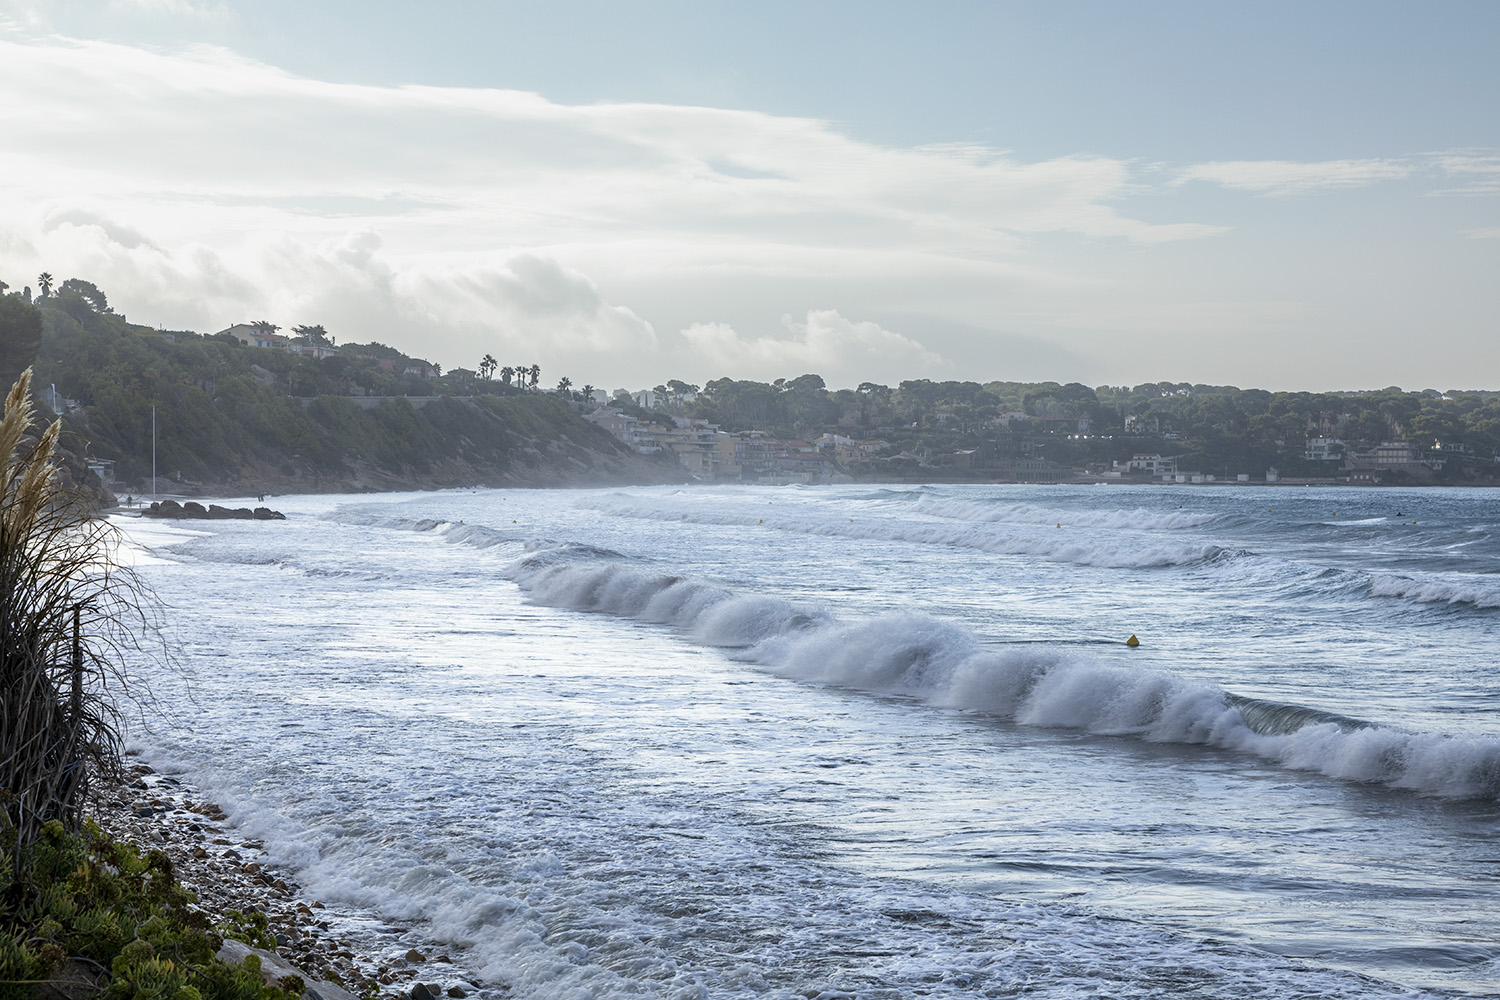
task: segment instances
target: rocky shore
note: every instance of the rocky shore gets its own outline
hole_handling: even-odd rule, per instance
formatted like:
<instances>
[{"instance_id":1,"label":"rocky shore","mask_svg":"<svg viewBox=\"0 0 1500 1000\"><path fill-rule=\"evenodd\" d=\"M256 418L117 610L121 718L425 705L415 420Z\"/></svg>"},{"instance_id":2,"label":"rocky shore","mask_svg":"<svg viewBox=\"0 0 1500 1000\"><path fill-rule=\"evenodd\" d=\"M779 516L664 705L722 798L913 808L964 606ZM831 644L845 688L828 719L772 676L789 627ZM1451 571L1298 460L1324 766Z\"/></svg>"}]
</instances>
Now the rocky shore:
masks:
<instances>
[{"instance_id":1,"label":"rocky shore","mask_svg":"<svg viewBox=\"0 0 1500 1000\"><path fill-rule=\"evenodd\" d=\"M448 956L394 942L376 954L363 954L335 931L324 903L307 897L289 875L268 863L262 842L237 836L226 824L224 812L175 778L159 773L136 758L126 758L126 782L98 793L91 814L105 832L146 849L160 849L170 858L177 881L195 894L199 907L216 917L234 909L246 914L264 913L277 943L276 958L307 981L309 1000L348 1000L375 996L432 1000L442 998L482 1000L503 994L503 990L483 989L458 977Z\"/></svg>"}]
</instances>

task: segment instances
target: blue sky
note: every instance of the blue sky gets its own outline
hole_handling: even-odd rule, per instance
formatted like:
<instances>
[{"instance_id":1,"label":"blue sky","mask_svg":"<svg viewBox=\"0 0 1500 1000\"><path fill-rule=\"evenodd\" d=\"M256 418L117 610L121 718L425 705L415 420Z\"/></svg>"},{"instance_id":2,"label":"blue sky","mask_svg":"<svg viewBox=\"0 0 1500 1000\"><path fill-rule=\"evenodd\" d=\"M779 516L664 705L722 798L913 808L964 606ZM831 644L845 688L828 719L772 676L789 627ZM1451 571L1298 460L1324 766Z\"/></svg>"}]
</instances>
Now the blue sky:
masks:
<instances>
[{"instance_id":1,"label":"blue sky","mask_svg":"<svg viewBox=\"0 0 1500 1000\"><path fill-rule=\"evenodd\" d=\"M1500 388L1500 136L1500 4L876 3L328 3L105 0L0 3L0 231L0 278L19 286L40 270L97 281L133 320L209 331L248 318L324 325L343 340L378 339L452 367L489 352L608 387L820 372L833 386L916 377L1110 382L1197 381L1274 388Z\"/></svg>"}]
</instances>

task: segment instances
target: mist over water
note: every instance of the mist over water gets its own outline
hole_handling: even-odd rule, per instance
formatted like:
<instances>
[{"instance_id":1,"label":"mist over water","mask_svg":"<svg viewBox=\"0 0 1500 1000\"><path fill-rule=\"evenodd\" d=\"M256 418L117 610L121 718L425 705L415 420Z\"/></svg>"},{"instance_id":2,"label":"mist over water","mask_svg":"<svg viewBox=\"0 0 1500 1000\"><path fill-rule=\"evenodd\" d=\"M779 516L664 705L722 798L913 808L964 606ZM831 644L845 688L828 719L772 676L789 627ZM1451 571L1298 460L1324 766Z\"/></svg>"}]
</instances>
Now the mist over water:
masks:
<instances>
[{"instance_id":1,"label":"mist over water","mask_svg":"<svg viewBox=\"0 0 1500 1000\"><path fill-rule=\"evenodd\" d=\"M197 707L132 735L156 766L184 771L298 876L374 954L439 941L471 979L508 996L1395 996L1500 993L1500 876L1494 866L1500 799L1499 669L1493 643L1500 621L1500 496L1493 491L1191 488L741 487L284 498L288 522L127 523L192 674L153 677L158 696L191 686Z\"/></svg>"}]
</instances>

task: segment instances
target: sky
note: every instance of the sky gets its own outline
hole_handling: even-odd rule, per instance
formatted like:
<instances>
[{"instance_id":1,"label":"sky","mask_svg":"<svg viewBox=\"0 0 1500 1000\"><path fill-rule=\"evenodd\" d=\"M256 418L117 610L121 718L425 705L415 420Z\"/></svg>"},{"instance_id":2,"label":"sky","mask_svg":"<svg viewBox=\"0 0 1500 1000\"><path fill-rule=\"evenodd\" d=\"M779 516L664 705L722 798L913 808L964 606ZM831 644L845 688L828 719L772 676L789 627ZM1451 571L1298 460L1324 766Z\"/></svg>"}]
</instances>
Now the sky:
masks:
<instances>
[{"instance_id":1,"label":"sky","mask_svg":"<svg viewBox=\"0 0 1500 1000\"><path fill-rule=\"evenodd\" d=\"M447 367L475 368L484 354L603 388L820 374L832 388L916 378L1137 384L1165 380L1285 390L1500 389L1500 2L1472 2L928 2L456 0L0 0L0 279L19 289L42 272L94 281L133 322L209 333L243 321L322 325L340 342L380 341Z\"/></svg>"}]
</instances>

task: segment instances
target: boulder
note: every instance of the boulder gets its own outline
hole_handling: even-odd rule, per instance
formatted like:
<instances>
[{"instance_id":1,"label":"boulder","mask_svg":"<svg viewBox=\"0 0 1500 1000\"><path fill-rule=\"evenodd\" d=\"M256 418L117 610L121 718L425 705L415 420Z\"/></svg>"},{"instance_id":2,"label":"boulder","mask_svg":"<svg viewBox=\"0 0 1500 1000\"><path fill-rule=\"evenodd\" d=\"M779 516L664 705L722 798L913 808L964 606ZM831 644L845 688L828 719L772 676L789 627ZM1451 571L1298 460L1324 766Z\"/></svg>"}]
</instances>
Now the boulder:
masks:
<instances>
[{"instance_id":1,"label":"boulder","mask_svg":"<svg viewBox=\"0 0 1500 1000\"><path fill-rule=\"evenodd\" d=\"M247 956L254 955L260 959L262 978L267 984L274 985L289 976L294 976L303 981L305 989L303 996L308 1000L359 1000L356 996L347 990L331 982L311 979L275 953L255 948L236 940L226 939L216 957L234 966L241 966Z\"/></svg>"},{"instance_id":2,"label":"boulder","mask_svg":"<svg viewBox=\"0 0 1500 1000\"><path fill-rule=\"evenodd\" d=\"M208 513L211 518L218 519L253 519L254 513L248 508L229 509L215 504L209 504Z\"/></svg>"}]
</instances>

